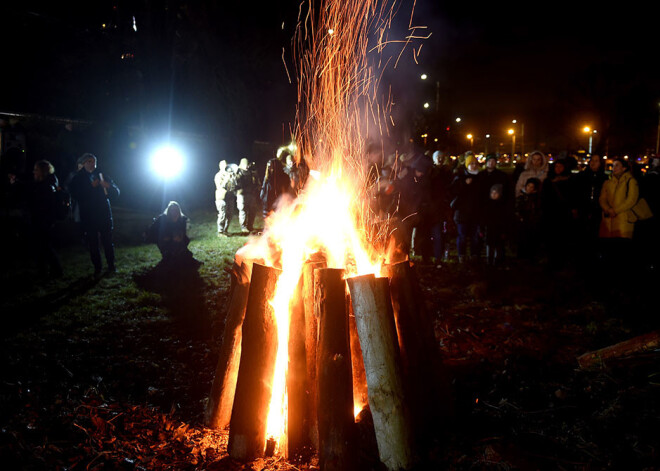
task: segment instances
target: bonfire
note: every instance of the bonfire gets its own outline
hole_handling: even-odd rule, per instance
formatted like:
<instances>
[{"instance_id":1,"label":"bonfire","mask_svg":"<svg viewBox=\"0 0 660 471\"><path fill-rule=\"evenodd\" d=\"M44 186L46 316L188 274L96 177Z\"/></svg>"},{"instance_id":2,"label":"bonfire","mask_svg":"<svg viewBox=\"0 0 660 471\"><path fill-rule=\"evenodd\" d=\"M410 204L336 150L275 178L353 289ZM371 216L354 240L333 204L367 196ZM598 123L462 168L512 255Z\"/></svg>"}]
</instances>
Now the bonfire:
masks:
<instances>
[{"instance_id":1,"label":"bonfire","mask_svg":"<svg viewBox=\"0 0 660 471\"><path fill-rule=\"evenodd\" d=\"M295 135L297 162L303 159L312 171L303 189L295 198L280 201L276 211L267 218L264 231L236 253L230 305L219 362L207 412L208 423L213 427L229 427L229 455L245 461L266 455L294 456L306 448L318 450L321 469L349 469L354 466L355 420L364 409L372 416L380 459L390 469L408 469L414 462L415 432L425 421L411 410L410 403L420 399L423 381L417 366L433 348L433 339L424 337L429 331L410 262L393 260L389 221L379 219L369 206L371 162L366 159L367 147L381 141L390 126L390 97L380 89L379 74L396 56L384 59L395 4L374 1L344 2L332 0L301 15L294 43L299 59L296 63L299 99ZM404 45L415 36L411 33Z\"/></svg>"}]
</instances>

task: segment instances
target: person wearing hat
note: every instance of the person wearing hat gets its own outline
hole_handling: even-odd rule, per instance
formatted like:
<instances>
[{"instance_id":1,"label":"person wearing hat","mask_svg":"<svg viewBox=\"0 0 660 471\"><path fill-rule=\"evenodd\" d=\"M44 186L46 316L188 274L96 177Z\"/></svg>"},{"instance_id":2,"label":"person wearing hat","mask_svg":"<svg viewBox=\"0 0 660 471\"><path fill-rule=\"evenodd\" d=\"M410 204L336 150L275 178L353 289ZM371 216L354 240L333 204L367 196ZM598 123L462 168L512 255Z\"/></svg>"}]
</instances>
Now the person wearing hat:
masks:
<instances>
[{"instance_id":1,"label":"person wearing hat","mask_svg":"<svg viewBox=\"0 0 660 471\"><path fill-rule=\"evenodd\" d=\"M71 196L78 202L81 228L90 252L90 257L94 267L94 276L100 276L102 268L99 239L103 248L107 266L107 273L116 272L114 246L112 239L113 221L110 199L119 196L120 190L111 179L98 170L96 156L90 153L86 153L81 157L82 167L71 181L70 190Z\"/></svg>"},{"instance_id":2,"label":"person wearing hat","mask_svg":"<svg viewBox=\"0 0 660 471\"><path fill-rule=\"evenodd\" d=\"M466 261L468 245L470 250L470 257L477 261L480 255L480 245L479 226L481 210L480 203L480 195L478 179L479 169L479 163L474 155L470 154L465 157L465 169L460 169L451 184L450 191L452 197L451 206L458 233L456 241L459 263Z\"/></svg>"}]
</instances>

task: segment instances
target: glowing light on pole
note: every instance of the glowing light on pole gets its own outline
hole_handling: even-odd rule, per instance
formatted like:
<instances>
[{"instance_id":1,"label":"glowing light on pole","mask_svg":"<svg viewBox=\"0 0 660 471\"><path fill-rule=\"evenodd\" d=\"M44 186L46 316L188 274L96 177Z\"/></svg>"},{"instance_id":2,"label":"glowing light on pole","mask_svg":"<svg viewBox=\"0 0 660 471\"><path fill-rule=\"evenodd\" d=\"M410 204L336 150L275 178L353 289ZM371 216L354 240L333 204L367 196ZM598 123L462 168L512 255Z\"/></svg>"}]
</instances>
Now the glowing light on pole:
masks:
<instances>
[{"instance_id":1,"label":"glowing light on pole","mask_svg":"<svg viewBox=\"0 0 660 471\"><path fill-rule=\"evenodd\" d=\"M592 150L593 134L597 133L597 130L593 129L592 130L589 126L585 126L583 129L583 133L589 134L588 149L588 154L590 155L592 154Z\"/></svg>"},{"instance_id":2,"label":"glowing light on pole","mask_svg":"<svg viewBox=\"0 0 660 471\"><path fill-rule=\"evenodd\" d=\"M509 129L508 132L508 134L512 136L512 149L511 158L513 158L515 154L515 133L514 129Z\"/></svg>"}]
</instances>

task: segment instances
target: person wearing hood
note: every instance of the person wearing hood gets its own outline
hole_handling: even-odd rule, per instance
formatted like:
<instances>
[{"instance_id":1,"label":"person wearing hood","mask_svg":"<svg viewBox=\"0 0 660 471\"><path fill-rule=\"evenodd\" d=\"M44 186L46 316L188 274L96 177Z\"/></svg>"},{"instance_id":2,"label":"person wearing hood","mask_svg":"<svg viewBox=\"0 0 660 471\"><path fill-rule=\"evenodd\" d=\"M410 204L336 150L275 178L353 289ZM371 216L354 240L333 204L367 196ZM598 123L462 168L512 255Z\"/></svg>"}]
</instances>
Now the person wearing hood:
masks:
<instances>
[{"instance_id":1,"label":"person wearing hood","mask_svg":"<svg viewBox=\"0 0 660 471\"><path fill-rule=\"evenodd\" d=\"M465 262L468 243L470 247L470 256L475 260L479 258L480 252L479 224L480 218L480 194L478 181L479 165L477 158L470 154L465 159L465 170L459 170L450 187L450 192L453 197L451 204L454 214L453 218L456 224L458 233L456 241L459 263Z\"/></svg>"},{"instance_id":2,"label":"person wearing hood","mask_svg":"<svg viewBox=\"0 0 660 471\"><path fill-rule=\"evenodd\" d=\"M529 178L536 178L542 182L547 178L549 165L547 157L541 151L533 151L529 156L525 165L525 170L523 170L517 180L515 188L515 197L520 196Z\"/></svg>"},{"instance_id":3,"label":"person wearing hood","mask_svg":"<svg viewBox=\"0 0 660 471\"><path fill-rule=\"evenodd\" d=\"M618 158L613 161L611 176L603 185L599 199L600 206L603 212L599 232L604 264L600 273L607 278L614 276L620 277L627 286L634 278L633 259L631 255L633 247L632 240L636 223L630 219L631 210L639 200L639 188L637 180L632 176L628 162Z\"/></svg>"},{"instance_id":4,"label":"person wearing hood","mask_svg":"<svg viewBox=\"0 0 660 471\"><path fill-rule=\"evenodd\" d=\"M605 239L616 239L620 241L632 240L635 223L629 221L627 212L637 204L639 196L639 188L637 180L633 177L629 170L629 164L621 159L615 159L612 166L612 173L609 179L603 185L599 200L603 215L599 230L599 237Z\"/></svg>"}]
</instances>

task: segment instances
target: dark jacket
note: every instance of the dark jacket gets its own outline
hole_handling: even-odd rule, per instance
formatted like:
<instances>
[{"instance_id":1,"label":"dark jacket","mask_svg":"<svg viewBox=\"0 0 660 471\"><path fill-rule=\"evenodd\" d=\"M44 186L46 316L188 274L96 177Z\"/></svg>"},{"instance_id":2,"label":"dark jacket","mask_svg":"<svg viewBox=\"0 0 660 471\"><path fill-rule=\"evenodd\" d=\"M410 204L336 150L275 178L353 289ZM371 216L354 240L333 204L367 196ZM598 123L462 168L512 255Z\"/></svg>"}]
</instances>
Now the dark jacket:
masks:
<instances>
[{"instance_id":1,"label":"dark jacket","mask_svg":"<svg viewBox=\"0 0 660 471\"><path fill-rule=\"evenodd\" d=\"M284 167L280 160L274 158L268 162L260 194L260 198L263 206L263 211L264 217L273 210L274 205L278 198L284 194L293 194L290 178L284 171Z\"/></svg>"},{"instance_id":2,"label":"dark jacket","mask_svg":"<svg viewBox=\"0 0 660 471\"><path fill-rule=\"evenodd\" d=\"M478 178L478 174L470 174L462 169L455 177L451 184L450 191L453 198L451 203L451 207L454 212L454 220L457 224L476 223L480 222L481 211L480 202L481 204Z\"/></svg>"},{"instance_id":3,"label":"dark jacket","mask_svg":"<svg viewBox=\"0 0 660 471\"><path fill-rule=\"evenodd\" d=\"M58 178L54 175L49 175L42 181L35 181L31 183L28 201L28 205L32 226L36 229L41 230L46 229L53 225L56 219L55 204L56 206L56 191L58 184Z\"/></svg>"},{"instance_id":4,"label":"dark jacket","mask_svg":"<svg viewBox=\"0 0 660 471\"><path fill-rule=\"evenodd\" d=\"M81 227L85 232L109 230L113 229L113 221L111 207L109 198L118 196L120 191L111 179L104 175L104 181L110 184L106 194L103 187L99 184L95 187L92 182L100 180L98 169L91 173L87 172L83 167L73 178L70 185L70 192L72 196L77 202L79 207Z\"/></svg>"}]
</instances>

